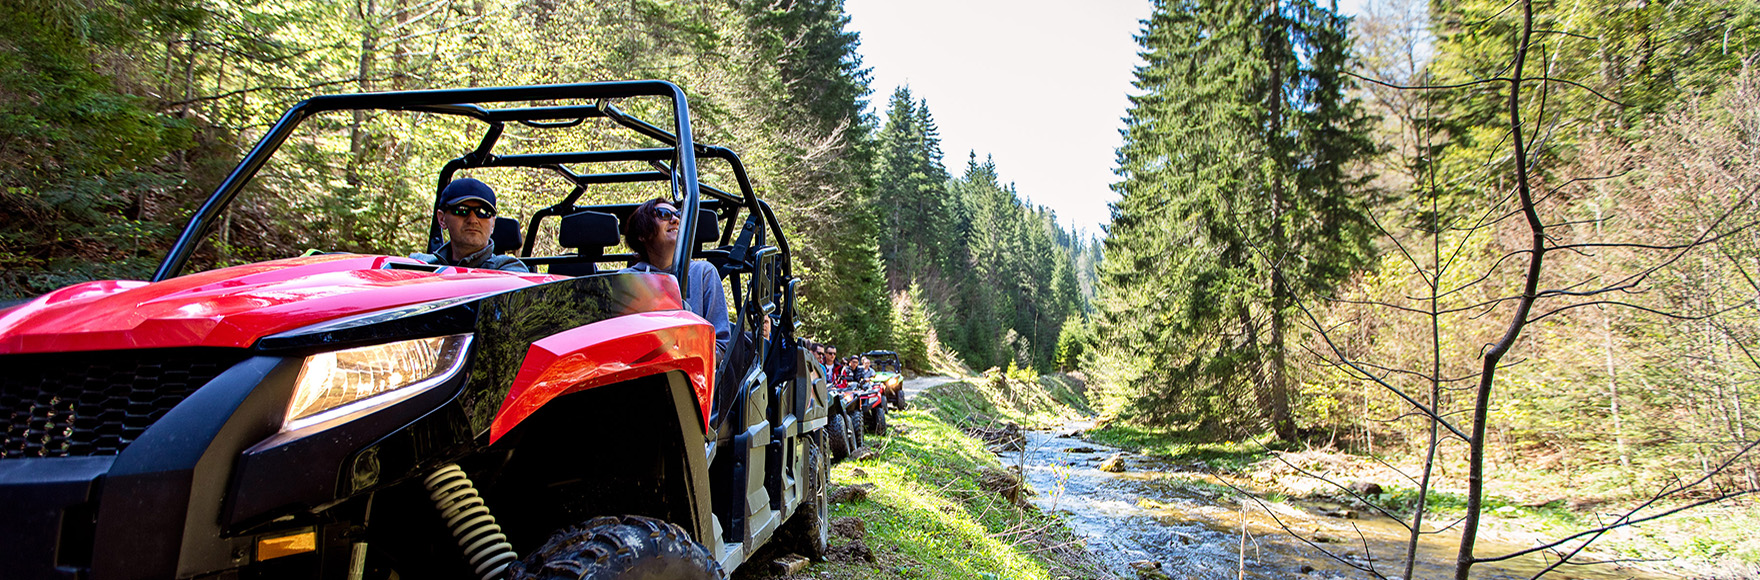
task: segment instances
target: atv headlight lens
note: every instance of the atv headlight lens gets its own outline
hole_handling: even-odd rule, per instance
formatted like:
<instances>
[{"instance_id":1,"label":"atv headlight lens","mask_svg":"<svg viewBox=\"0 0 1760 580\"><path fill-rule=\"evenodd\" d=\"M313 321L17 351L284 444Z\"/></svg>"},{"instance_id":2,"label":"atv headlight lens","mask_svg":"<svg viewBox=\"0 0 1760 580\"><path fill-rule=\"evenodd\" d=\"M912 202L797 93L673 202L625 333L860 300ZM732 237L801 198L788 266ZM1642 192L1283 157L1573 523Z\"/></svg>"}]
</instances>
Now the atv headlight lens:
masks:
<instances>
[{"instance_id":1,"label":"atv headlight lens","mask_svg":"<svg viewBox=\"0 0 1760 580\"><path fill-rule=\"evenodd\" d=\"M471 338L468 333L450 336L420 339L321 353L307 357L300 371L282 431L291 431L384 406L406 399L444 381L462 367Z\"/></svg>"}]
</instances>

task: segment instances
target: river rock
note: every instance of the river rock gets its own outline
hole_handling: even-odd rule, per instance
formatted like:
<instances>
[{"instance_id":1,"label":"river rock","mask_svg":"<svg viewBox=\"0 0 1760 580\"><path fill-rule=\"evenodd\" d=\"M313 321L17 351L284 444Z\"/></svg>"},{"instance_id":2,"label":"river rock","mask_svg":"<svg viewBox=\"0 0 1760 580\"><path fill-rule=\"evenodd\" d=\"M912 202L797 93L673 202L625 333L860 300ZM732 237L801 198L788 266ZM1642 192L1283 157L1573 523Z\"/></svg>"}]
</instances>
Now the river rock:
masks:
<instances>
[{"instance_id":1,"label":"river rock","mask_svg":"<svg viewBox=\"0 0 1760 580\"><path fill-rule=\"evenodd\" d=\"M1094 447L1073 447L1065 450L1066 453L1093 453L1097 451Z\"/></svg>"},{"instance_id":2,"label":"river rock","mask_svg":"<svg viewBox=\"0 0 1760 580\"><path fill-rule=\"evenodd\" d=\"M1113 473L1121 473L1126 471L1123 453L1115 453L1102 461L1098 468L1101 471Z\"/></svg>"},{"instance_id":3,"label":"river rock","mask_svg":"<svg viewBox=\"0 0 1760 580\"><path fill-rule=\"evenodd\" d=\"M793 574L807 567L810 562L807 558L794 554L788 554L773 560L774 571L778 574L784 575Z\"/></svg>"},{"instance_id":4,"label":"river rock","mask_svg":"<svg viewBox=\"0 0 1760 580\"><path fill-rule=\"evenodd\" d=\"M1383 487L1374 482L1360 481L1353 481L1347 486L1351 491L1360 496L1379 495L1384 493Z\"/></svg>"},{"instance_id":5,"label":"river rock","mask_svg":"<svg viewBox=\"0 0 1760 580\"><path fill-rule=\"evenodd\" d=\"M1162 570L1162 566L1160 562L1146 560L1133 562L1128 565L1136 572L1138 580L1171 580L1171 577Z\"/></svg>"}]
</instances>

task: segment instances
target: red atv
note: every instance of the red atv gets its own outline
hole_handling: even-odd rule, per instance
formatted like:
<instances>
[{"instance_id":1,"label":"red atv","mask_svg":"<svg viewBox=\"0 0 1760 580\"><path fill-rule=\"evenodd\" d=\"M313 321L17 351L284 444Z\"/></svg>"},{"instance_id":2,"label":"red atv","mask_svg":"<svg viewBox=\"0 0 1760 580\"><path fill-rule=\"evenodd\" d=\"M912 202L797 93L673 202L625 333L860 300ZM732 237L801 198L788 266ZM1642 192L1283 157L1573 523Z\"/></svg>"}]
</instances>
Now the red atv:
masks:
<instances>
[{"instance_id":1,"label":"red atv","mask_svg":"<svg viewBox=\"0 0 1760 580\"><path fill-rule=\"evenodd\" d=\"M852 413L847 420L854 425L859 437L869 434L884 436L887 430L887 398L880 382L875 381L871 373L866 376L852 364L843 366L845 372L832 380L831 389L833 396L839 396L851 402Z\"/></svg>"},{"instance_id":2,"label":"red atv","mask_svg":"<svg viewBox=\"0 0 1760 580\"><path fill-rule=\"evenodd\" d=\"M0 543L6 556L0 577L114 580L185 578L723 578L769 541L818 558L826 538L824 429L829 395L794 338L795 294L789 246L769 206L755 196L738 156L726 149L694 142L685 94L670 82L641 81L322 96L290 109L199 208L152 280L78 283L0 311ZM461 171L519 170L561 186L521 224L502 217L495 240L540 273L523 274L427 264L392 255L323 254L184 273L216 254L205 242L243 191L273 189L275 182L246 187L279 149L318 146L320 137L290 139L301 126L330 140L360 110L370 116L414 115L418 123L450 123L481 136L469 151L437 168L442 187ZM673 274L619 272L619 224L633 210L629 194L601 194L626 185L658 189L684 210ZM693 257L713 262L730 291L733 338L721 363L711 323L683 309L684 269ZM698 159L724 161L736 187L723 190L698 181ZM624 149L544 152L544 143L622 143ZM517 151L497 154L503 132L518 130ZM649 111L668 120L657 126L619 107ZM768 338L758 331L766 315L776 322Z\"/></svg>"},{"instance_id":3,"label":"red atv","mask_svg":"<svg viewBox=\"0 0 1760 580\"><path fill-rule=\"evenodd\" d=\"M865 429L863 422L862 403L859 397L848 389L842 387L842 380L836 371L814 364L815 371L824 373L828 385L829 415L825 432L831 460L836 463L852 455L864 445Z\"/></svg>"}]
</instances>

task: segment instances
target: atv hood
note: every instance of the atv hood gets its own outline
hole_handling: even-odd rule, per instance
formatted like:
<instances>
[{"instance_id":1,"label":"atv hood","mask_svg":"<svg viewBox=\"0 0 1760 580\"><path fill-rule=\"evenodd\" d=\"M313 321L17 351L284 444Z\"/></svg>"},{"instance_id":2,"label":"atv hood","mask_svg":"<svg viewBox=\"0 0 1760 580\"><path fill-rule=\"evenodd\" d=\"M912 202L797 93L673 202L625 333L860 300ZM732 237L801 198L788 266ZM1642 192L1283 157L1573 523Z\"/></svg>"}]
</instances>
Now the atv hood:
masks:
<instances>
[{"instance_id":1,"label":"atv hood","mask_svg":"<svg viewBox=\"0 0 1760 580\"><path fill-rule=\"evenodd\" d=\"M326 255L272 261L206 271L156 283L108 280L72 285L0 312L0 354L10 354L202 346L244 348L262 337L346 316L443 299L496 293L558 279L554 276L464 268L443 268L439 272L390 268L390 264L420 264L412 259L386 256Z\"/></svg>"}]
</instances>

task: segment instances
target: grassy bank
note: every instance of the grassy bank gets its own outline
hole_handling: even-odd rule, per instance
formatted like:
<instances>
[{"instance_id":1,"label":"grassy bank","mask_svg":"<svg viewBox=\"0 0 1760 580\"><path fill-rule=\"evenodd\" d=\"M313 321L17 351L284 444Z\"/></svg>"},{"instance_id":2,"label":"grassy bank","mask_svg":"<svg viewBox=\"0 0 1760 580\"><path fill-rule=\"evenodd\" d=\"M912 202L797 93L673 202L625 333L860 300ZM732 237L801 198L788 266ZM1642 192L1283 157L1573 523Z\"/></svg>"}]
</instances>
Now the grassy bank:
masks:
<instances>
[{"instance_id":1,"label":"grassy bank","mask_svg":"<svg viewBox=\"0 0 1760 580\"><path fill-rule=\"evenodd\" d=\"M1010 373L993 369L983 374L943 384L930 389L920 396L917 404L927 409L944 422L957 425L1012 422L1029 428L1051 426L1094 415L1084 395L1085 386L1079 379L1066 375L1036 375L1020 372Z\"/></svg>"},{"instance_id":2,"label":"grassy bank","mask_svg":"<svg viewBox=\"0 0 1760 580\"><path fill-rule=\"evenodd\" d=\"M911 401L913 410L889 415L893 431L886 437L867 436L867 452L832 467L832 488L860 487L866 497L833 504L832 557L786 577L754 565L741 578L866 580L871 579L1019 580L1109 579L1115 576L1092 559L1055 516L1031 507L1019 478L1006 469L981 441L965 434L955 425L977 421L1008 421L1030 416L1048 419L1059 414L1038 401L1057 401L1056 389L1079 402L1080 396L1065 379L990 385L982 378L943 385ZM1022 414L1020 401L1033 401L1034 412ZM993 388L1012 388L1017 396L1004 396ZM849 533L857 520L864 530L859 534Z\"/></svg>"}]
</instances>

